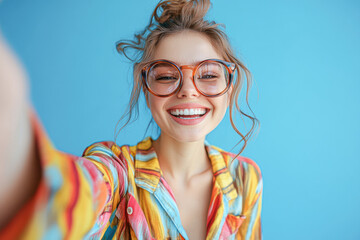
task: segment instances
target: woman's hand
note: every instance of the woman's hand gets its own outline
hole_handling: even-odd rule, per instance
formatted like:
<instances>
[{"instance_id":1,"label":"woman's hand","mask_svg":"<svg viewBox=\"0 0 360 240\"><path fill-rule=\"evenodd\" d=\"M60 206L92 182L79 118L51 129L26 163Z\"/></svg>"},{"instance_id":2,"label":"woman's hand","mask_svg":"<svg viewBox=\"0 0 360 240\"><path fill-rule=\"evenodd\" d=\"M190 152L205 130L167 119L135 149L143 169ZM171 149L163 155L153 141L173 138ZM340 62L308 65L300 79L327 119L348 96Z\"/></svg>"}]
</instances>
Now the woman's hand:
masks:
<instances>
[{"instance_id":1,"label":"woman's hand","mask_svg":"<svg viewBox=\"0 0 360 240\"><path fill-rule=\"evenodd\" d=\"M34 140L29 114L28 90L26 74L21 65L6 43L0 31L0 167L0 229L4 227L34 193L38 185L41 173L40 169L39 160L36 156Z\"/></svg>"}]
</instances>

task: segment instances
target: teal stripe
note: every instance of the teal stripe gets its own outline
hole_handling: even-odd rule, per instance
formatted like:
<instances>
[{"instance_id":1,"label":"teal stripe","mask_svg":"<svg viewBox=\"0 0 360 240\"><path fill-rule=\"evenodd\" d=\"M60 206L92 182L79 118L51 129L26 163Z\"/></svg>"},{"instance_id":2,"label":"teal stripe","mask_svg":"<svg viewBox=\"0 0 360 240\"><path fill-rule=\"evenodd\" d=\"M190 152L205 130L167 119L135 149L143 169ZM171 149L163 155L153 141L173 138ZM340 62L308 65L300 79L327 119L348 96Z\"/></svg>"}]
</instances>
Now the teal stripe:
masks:
<instances>
[{"instance_id":1,"label":"teal stripe","mask_svg":"<svg viewBox=\"0 0 360 240\"><path fill-rule=\"evenodd\" d=\"M153 152L145 154L145 155L138 153L136 155L136 160L142 161L145 162L157 157L156 153L153 150Z\"/></svg>"}]
</instances>

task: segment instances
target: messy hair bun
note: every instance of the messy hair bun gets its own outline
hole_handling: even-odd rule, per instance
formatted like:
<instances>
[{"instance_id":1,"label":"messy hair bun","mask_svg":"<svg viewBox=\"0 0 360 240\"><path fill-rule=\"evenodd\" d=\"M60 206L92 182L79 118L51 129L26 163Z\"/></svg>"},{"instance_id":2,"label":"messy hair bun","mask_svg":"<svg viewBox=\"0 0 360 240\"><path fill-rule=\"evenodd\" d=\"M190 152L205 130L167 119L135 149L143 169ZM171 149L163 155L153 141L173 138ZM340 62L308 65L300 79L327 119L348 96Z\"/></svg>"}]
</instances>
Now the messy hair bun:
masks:
<instances>
[{"instance_id":1,"label":"messy hair bun","mask_svg":"<svg viewBox=\"0 0 360 240\"><path fill-rule=\"evenodd\" d=\"M222 29L222 25L205 19L207 13L211 5L210 0L161 0L156 6L151 16L150 21L143 31L135 35L135 40L120 40L116 45L118 52L123 55L134 63L133 75L134 77L134 83L129 104L126 112L119 121L118 125L122 120L127 119L122 126L115 134L115 140L120 131L132 120L138 116L138 99L142 90L146 95L147 93L142 84L141 71L145 64L150 61L159 42L166 36L186 30L192 30L206 35L212 44L219 52L225 60L230 62L235 63L237 72L230 98L229 109L230 120L233 128L239 135L241 139L238 143L244 142L239 154L244 150L248 141L259 122L254 115L249 105L248 100L249 91L252 84L251 74L244 64L239 60L231 47L227 36ZM234 112L236 112L252 121L251 129L245 134L240 133L233 120ZM242 111L238 100L240 92L246 80L246 104L252 114L248 114ZM135 54L130 54L128 50L135 50Z\"/></svg>"},{"instance_id":2,"label":"messy hair bun","mask_svg":"<svg viewBox=\"0 0 360 240\"><path fill-rule=\"evenodd\" d=\"M189 1L183 0L181 1L166 1L159 3L155 9L153 14L155 21L160 24L164 24L174 22L181 23L186 27L192 28L190 26L204 20L203 19L207 12L210 7L210 2L202 0L200 1Z\"/></svg>"},{"instance_id":3,"label":"messy hair bun","mask_svg":"<svg viewBox=\"0 0 360 240\"><path fill-rule=\"evenodd\" d=\"M204 19L211 5L209 0L168 0L164 1L160 1L155 8L150 18L150 21L147 27L141 32L135 35L135 40L124 40L117 42L117 48L118 52L125 55L130 60L137 61L146 56L141 56L136 55L131 57L127 52L127 50L134 49L145 53L148 48L146 46L155 45L166 35L188 29L204 31L208 27L215 27L218 25L214 22L209 22ZM153 53L153 49L148 49L152 51ZM136 58L140 56L140 59Z\"/></svg>"}]
</instances>

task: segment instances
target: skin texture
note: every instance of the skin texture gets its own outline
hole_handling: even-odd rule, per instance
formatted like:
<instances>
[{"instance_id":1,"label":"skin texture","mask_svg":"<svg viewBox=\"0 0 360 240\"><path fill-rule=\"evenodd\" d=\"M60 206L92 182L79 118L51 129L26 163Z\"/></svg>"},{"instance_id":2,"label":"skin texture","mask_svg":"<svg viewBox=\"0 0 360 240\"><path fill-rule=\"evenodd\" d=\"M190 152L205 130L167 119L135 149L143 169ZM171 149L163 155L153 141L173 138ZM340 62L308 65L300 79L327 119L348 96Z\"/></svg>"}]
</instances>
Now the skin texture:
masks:
<instances>
[{"instance_id":1,"label":"skin texture","mask_svg":"<svg viewBox=\"0 0 360 240\"><path fill-rule=\"evenodd\" d=\"M206 224L207 212L211 196L212 182L212 168L204 147L205 136L213 130L220 123L224 116L229 103L229 97L230 91L222 96L214 98L209 98L198 93L192 81L192 71L184 68L183 72L184 82L182 87L179 92L172 96L164 98L157 97L151 94L147 96L148 105L151 111L153 118L161 129L161 136L156 140L154 145L164 177L171 187L177 202L181 217L182 223L190 239L206 239ZM153 60L160 59L164 59L172 61L179 65L194 65L202 60L214 58L222 59L206 36L200 33L186 30L166 37L160 41L153 56ZM199 104L207 108L209 112L201 123L193 125L183 125L173 120L168 111L169 108L183 103L194 103Z\"/></svg>"},{"instance_id":2,"label":"skin texture","mask_svg":"<svg viewBox=\"0 0 360 240\"><path fill-rule=\"evenodd\" d=\"M0 31L0 130L0 183L0 229L6 225L6 224L29 199L33 195L40 180L41 174L39 160L36 155L33 134L30 123L29 112L30 107L27 100L28 96L27 79L22 67L15 56L8 47Z\"/></svg>"}]
</instances>

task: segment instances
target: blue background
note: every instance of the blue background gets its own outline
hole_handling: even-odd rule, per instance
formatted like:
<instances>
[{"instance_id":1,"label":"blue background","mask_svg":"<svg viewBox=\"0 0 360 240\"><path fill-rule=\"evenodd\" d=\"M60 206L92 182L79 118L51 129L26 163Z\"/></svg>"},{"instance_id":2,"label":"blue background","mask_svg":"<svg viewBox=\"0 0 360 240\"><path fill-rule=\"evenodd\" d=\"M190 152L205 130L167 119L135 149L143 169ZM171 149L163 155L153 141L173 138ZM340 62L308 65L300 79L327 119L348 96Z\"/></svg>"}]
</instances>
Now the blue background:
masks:
<instances>
[{"instance_id":1,"label":"blue background","mask_svg":"<svg viewBox=\"0 0 360 240\"><path fill-rule=\"evenodd\" d=\"M252 89L251 106L262 124L258 135L249 144L243 154L255 160L261 168L264 179L263 212L263 233L266 239L360 239L360 159L359 155L360 139L360 73L360 2L353 0L314 0L292 1L283 0L263 1L215 0L208 17L225 24L227 32L235 49L252 72L256 83ZM116 52L114 43L120 39L129 39L146 25L156 2L147 0L127 1L78 0L74 1L35 0L31 1L5 0L0 3L0 22L2 30L26 67L31 81L31 98L52 140L58 149L80 156L83 149L94 141L112 140L116 123L127 105L131 83L131 64ZM134 144L143 138L150 115L145 106L140 106L140 119L125 129L117 140L119 144L127 143ZM209 142L230 151L238 139L226 120L208 138Z\"/></svg>"}]
</instances>

